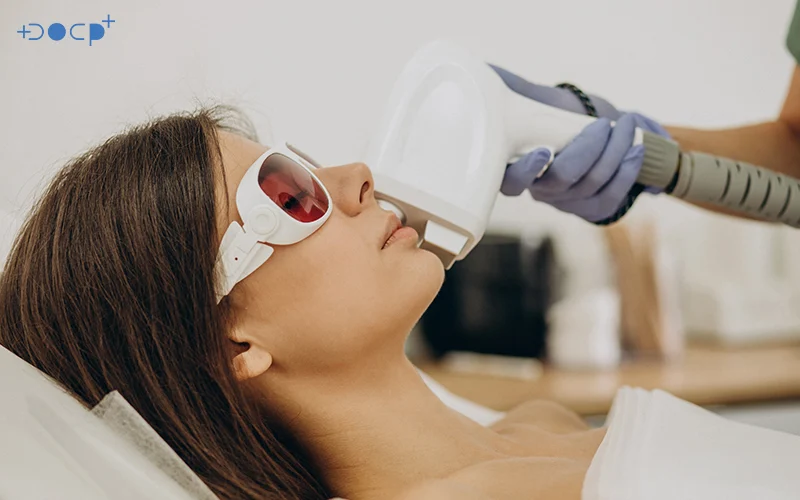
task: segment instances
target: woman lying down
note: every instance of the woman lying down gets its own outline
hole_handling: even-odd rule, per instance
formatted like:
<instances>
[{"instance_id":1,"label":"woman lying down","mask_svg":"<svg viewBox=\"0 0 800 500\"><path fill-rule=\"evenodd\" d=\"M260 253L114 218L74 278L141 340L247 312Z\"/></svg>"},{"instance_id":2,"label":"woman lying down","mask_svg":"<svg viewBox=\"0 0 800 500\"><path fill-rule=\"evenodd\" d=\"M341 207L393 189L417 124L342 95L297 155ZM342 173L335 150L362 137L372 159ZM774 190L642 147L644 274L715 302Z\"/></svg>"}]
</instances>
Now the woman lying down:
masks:
<instances>
[{"instance_id":1,"label":"woman lying down","mask_svg":"<svg viewBox=\"0 0 800 500\"><path fill-rule=\"evenodd\" d=\"M28 218L16 240L0 280L0 343L62 384L86 405L94 405L110 391L117 389L221 499L462 499L578 499L590 464L604 438L604 429L589 429L576 415L554 404L531 401L487 428L449 409L429 390L403 352L406 335L435 296L444 278L439 258L416 247L416 234L376 204L370 171L362 164L321 168L291 146L258 144L241 115L220 107L162 118L119 135L73 160L56 176Z\"/></svg>"}]
</instances>

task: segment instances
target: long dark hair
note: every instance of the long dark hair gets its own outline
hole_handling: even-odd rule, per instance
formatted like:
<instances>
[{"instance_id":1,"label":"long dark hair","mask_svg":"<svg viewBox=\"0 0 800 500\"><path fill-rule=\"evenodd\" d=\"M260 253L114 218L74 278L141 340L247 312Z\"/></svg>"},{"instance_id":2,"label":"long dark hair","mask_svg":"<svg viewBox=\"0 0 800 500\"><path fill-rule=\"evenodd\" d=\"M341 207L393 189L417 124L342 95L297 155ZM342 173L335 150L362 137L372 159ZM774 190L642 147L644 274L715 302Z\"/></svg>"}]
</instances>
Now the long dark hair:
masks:
<instances>
[{"instance_id":1,"label":"long dark hair","mask_svg":"<svg viewBox=\"0 0 800 500\"><path fill-rule=\"evenodd\" d=\"M225 300L217 307L215 297L215 263L218 246L215 183L224 180L217 131L224 128L248 136L247 119L230 107L218 106L156 119L115 136L74 159L59 172L33 208L15 240L0 279L0 344L56 380L90 407L111 391L117 389L221 499L323 499L329 497L307 456L286 430L234 380L226 331L233 319Z\"/></svg>"}]
</instances>

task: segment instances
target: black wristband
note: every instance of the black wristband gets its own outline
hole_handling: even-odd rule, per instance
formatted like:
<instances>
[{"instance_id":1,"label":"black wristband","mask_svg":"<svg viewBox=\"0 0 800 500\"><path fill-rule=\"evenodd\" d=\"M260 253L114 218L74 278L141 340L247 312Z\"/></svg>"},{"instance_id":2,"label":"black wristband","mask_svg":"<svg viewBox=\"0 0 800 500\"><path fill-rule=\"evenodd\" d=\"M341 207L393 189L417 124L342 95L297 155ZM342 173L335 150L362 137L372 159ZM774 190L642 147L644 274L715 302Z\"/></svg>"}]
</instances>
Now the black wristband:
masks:
<instances>
[{"instance_id":1,"label":"black wristband","mask_svg":"<svg viewBox=\"0 0 800 500\"><path fill-rule=\"evenodd\" d=\"M645 186L639 183L635 183L618 208L612 215L602 220L593 222L596 225L603 226L613 224L623 217L632 207L635 201L644 190ZM593 117L599 117L596 108L588 95L575 85L565 82L557 85L555 87L568 90L574 94L581 102L586 110L586 114Z\"/></svg>"},{"instance_id":2,"label":"black wristband","mask_svg":"<svg viewBox=\"0 0 800 500\"><path fill-rule=\"evenodd\" d=\"M596 108L588 95L575 85L568 83L564 82L557 85L555 87L568 90L574 94L580 101L584 107L587 115L594 117L598 117L597 109Z\"/></svg>"}]
</instances>

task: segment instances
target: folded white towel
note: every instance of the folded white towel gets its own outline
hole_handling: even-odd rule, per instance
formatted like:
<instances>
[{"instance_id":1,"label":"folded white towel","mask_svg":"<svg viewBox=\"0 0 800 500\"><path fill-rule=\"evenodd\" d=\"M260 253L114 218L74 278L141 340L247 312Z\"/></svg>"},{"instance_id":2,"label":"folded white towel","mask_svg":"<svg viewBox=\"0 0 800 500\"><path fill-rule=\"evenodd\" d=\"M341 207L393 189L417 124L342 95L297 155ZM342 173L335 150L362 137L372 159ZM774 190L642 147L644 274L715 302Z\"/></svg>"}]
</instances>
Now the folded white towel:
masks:
<instances>
[{"instance_id":1,"label":"folded white towel","mask_svg":"<svg viewBox=\"0 0 800 500\"><path fill-rule=\"evenodd\" d=\"M583 500L796 500L800 497L800 436L789 434L730 421L662 391L623 388L618 392L608 419L608 432L593 460L586 476L583 489Z\"/></svg>"}]
</instances>

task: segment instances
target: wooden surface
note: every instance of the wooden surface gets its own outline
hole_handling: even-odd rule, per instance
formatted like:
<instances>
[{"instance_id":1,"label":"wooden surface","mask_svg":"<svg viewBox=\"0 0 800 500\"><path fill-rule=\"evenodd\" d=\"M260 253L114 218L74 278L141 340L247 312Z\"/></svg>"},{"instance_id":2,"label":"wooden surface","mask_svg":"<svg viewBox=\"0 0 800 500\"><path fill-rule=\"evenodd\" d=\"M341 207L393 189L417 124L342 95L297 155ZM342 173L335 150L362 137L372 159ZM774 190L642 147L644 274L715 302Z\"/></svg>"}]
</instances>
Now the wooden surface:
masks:
<instances>
[{"instance_id":1,"label":"wooden surface","mask_svg":"<svg viewBox=\"0 0 800 500\"><path fill-rule=\"evenodd\" d=\"M624 363L618 370L602 372L569 372L546 367L542 378L532 381L494 377L448 373L434 364L422 365L422 369L454 393L491 408L505 411L525 401L533 399L549 399L560 403L583 415L602 414L608 411L617 388L627 385L650 389L661 388L681 398L702 405L749 403L800 398L800 345L733 349L708 346L690 346L681 360L670 363L651 361L633 361Z\"/></svg>"}]
</instances>

